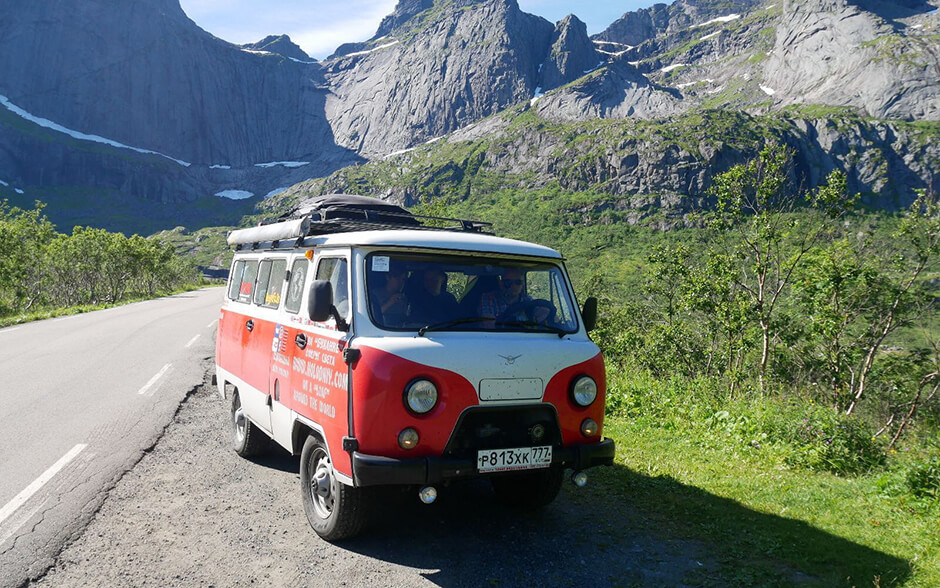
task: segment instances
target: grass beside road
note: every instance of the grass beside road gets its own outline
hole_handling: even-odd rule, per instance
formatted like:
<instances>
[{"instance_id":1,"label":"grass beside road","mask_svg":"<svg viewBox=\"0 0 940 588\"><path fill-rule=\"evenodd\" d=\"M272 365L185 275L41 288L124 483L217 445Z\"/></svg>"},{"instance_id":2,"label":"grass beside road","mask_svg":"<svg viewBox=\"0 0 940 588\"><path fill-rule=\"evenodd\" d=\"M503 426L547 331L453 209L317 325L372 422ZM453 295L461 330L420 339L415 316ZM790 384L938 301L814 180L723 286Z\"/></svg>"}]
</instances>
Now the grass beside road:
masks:
<instances>
[{"instance_id":1,"label":"grass beside road","mask_svg":"<svg viewBox=\"0 0 940 588\"><path fill-rule=\"evenodd\" d=\"M890 474L881 473L847 477L789 467L779 460L728 445L722 446L696 438L686 430L656 427L638 420L615 416L608 418L604 432L618 443L616 466L594 470L591 484L610 502L620 501L642 514L651 533L700 541L713 559L687 579L690 584L708 586L887 586L940 587L940 504L918 500L906 494L890 492Z\"/></svg>"},{"instance_id":2,"label":"grass beside road","mask_svg":"<svg viewBox=\"0 0 940 588\"><path fill-rule=\"evenodd\" d=\"M82 305L41 309L33 312L9 315L0 317L0 329L30 322L91 312L168 296L201 289L208 287L223 285L224 282L207 281L203 283L187 285L167 292L161 292L153 296L142 296L124 299L116 303L106 303L94 305Z\"/></svg>"}]
</instances>

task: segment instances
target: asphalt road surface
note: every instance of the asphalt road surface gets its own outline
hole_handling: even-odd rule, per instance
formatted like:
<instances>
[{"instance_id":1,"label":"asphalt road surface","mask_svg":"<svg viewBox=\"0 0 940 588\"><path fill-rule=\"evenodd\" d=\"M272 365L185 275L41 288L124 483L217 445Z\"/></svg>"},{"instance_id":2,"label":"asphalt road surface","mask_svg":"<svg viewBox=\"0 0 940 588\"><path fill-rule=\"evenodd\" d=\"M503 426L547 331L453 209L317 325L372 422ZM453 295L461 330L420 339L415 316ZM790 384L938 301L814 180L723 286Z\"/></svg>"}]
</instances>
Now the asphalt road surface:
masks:
<instances>
[{"instance_id":1,"label":"asphalt road surface","mask_svg":"<svg viewBox=\"0 0 940 588\"><path fill-rule=\"evenodd\" d=\"M155 445L179 408L181 401L202 383L214 352L214 338L223 289L213 288L89 313L37 322L0 330L0 511L0 586L15 586L44 574L64 545L79 536L115 484Z\"/></svg>"}]
</instances>

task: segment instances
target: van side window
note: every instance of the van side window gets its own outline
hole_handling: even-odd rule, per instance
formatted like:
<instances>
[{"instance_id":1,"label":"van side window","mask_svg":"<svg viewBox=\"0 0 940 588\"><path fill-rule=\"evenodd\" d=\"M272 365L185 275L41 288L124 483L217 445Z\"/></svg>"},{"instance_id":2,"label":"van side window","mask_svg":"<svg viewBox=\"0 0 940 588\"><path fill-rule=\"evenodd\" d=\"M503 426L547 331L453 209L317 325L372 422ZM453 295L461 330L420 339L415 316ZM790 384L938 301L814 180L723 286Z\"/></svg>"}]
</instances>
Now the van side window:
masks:
<instances>
[{"instance_id":1,"label":"van side window","mask_svg":"<svg viewBox=\"0 0 940 588\"><path fill-rule=\"evenodd\" d=\"M272 260L263 260L261 262L255 287L253 301L255 305L259 305L263 304L271 275Z\"/></svg>"},{"instance_id":2,"label":"van side window","mask_svg":"<svg viewBox=\"0 0 940 588\"><path fill-rule=\"evenodd\" d=\"M228 298L232 300L236 300L238 296L243 274L245 267L245 262L240 260L236 262L231 271L230 280L227 295Z\"/></svg>"},{"instance_id":3,"label":"van side window","mask_svg":"<svg viewBox=\"0 0 940 588\"><path fill-rule=\"evenodd\" d=\"M237 301L245 303L251 303L253 288L258 272L258 261L245 261L245 268L241 277Z\"/></svg>"},{"instance_id":4,"label":"van side window","mask_svg":"<svg viewBox=\"0 0 940 588\"><path fill-rule=\"evenodd\" d=\"M281 295L286 274L286 260L282 259L272 260L269 282L263 300L263 306L269 308L277 308L281 300Z\"/></svg>"},{"instance_id":5,"label":"van side window","mask_svg":"<svg viewBox=\"0 0 940 588\"><path fill-rule=\"evenodd\" d=\"M321 258L317 271L316 280L327 280L332 284L334 304L339 315L347 318L349 309L348 288L348 274L347 263L344 258Z\"/></svg>"},{"instance_id":6,"label":"van side window","mask_svg":"<svg viewBox=\"0 0 940 588\"><path fill-rule=\"evenodd\" d=\"M310 262L305 257L294 259L291 270L291 275L285 303L285 308L288 312L296 314L300 309L307 270Z\"/></svg>"}]
</instances>

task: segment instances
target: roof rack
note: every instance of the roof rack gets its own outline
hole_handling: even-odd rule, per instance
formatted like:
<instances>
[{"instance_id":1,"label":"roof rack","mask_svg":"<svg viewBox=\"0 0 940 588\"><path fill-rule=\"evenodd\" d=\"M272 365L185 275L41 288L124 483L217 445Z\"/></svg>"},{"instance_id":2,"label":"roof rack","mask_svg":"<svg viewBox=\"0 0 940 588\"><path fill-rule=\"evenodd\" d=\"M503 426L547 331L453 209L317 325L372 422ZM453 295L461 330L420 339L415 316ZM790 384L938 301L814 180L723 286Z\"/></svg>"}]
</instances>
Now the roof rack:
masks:
<instances>
[{"instance_id":1,"label":"roof rack","mask_svg":"<svg viewBox=\"0 0 940 588\"><path fill-rule=\"evenodd\" d=\"M346 202L334 205L324 202L312 210L303 210L300 215L292 218L283 217L256 227L236 230L229 233L227 243L239 249L250 245L252 249L258 248L260 244L270 242L276 248L281 241L300 240L308 236L347 232L378 230L420 230L469 232L483 234L491 234L492 223L471 220L423 215L416 215L400 207L372 198L358 197L375 202L364 205L357 200L353 201L349 195L343 195Z\"/></svg>"}]
</instances>

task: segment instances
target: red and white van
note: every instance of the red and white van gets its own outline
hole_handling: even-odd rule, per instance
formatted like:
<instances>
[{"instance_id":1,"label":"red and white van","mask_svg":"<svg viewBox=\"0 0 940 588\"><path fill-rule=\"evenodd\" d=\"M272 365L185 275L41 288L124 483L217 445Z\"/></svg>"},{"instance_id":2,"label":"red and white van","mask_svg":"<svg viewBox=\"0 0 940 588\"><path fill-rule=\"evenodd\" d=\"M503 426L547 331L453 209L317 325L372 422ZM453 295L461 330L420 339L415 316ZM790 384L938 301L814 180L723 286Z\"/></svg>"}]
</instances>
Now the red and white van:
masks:
<instances>
[{"instance_id":1,"label":"red and white van","mask_svg":"<svg viewBox=\"0 0 940 588\"><path fill-rule=\"evenodd\" d=\"M596 319L596 300L589 299L580 311L560 254L550 248L485 234L485 224L459 220L453 229L430 228L403 209L375 199L346 195L316 197L293 219L230 233L229 242L236 250L218 328L216 370L220 394L230 399L235 449L242 457L259 453L271 439L301 458L301 488L305 511L315 532L331 541L357 534L364 523L366 486L414 485L424 503L434 502L438 488L460 478L489 477L498 496L511 503L542 507L557 497L565 469L573 470L573 482L583 486L586 468L613 463L614 441L602 437L606 377L602 355L587 335Z\"/></svg>"}]
</instances>

